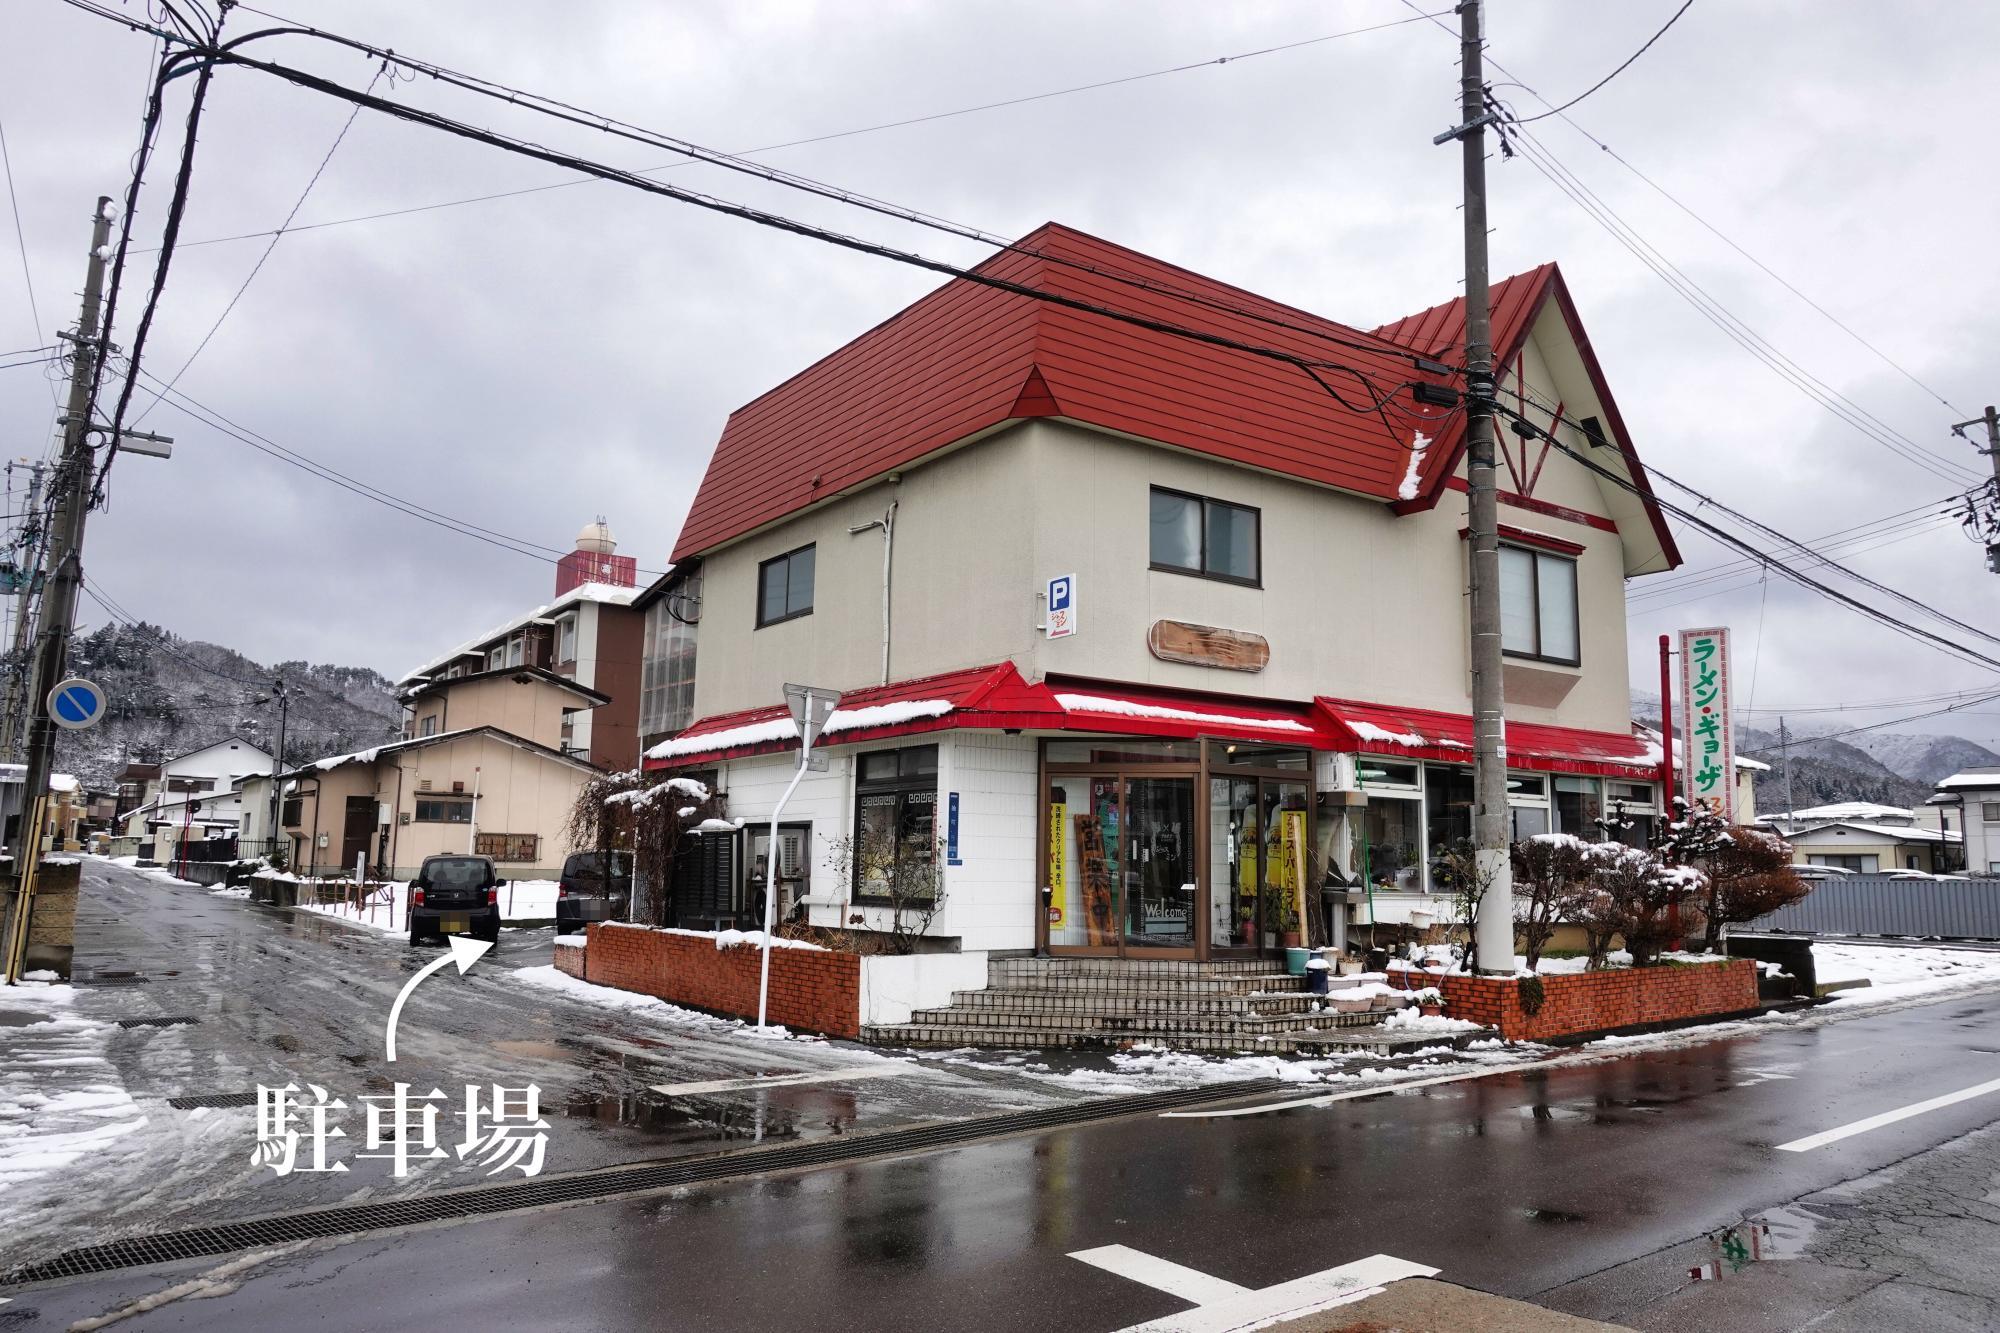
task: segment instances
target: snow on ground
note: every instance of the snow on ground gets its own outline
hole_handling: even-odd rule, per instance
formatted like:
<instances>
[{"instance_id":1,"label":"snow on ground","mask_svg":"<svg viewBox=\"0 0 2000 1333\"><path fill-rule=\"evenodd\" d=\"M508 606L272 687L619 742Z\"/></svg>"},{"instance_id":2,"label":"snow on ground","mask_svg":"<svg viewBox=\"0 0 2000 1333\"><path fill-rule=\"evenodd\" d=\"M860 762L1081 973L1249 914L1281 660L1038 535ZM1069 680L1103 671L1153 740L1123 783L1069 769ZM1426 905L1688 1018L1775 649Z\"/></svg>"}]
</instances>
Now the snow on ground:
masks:
<instances>
[{"instance_id":1,"label":"snow on ground","mask_svg":"<svg viewBox=\"0 0 2000 1333\"><path fill-rule=\"evenodd\" d=\"M75 989L65 984L25 983L0 993L0 1013L27 1020L19 1026L0 1027L6 1058L0 1065L0 1233L25 1226L28 1212L50 1206L43 1180L85 1157L106 1154L120 1140L147 1125L147 1119L123 1087L105 1053L116 1026L74 1013Z\"/></svg>"},{"instance_id":2,"label":"snow on ground","mask_svg":"<svg viewBox=\"0 0 2000 1333\"><path fill-rule=\"evenodd\" d=\"M825 1039L813 1034L794 1034L781 1025L769 1024L760 1034L753 1021L721 1017L678 1006L657 997L589 983L561 971L552 965L515 969L509 976L560 993L571 999L602 1008L635 1012L678 1026L700 1027L715 1035L784 1040L818 1044ZM889 1058L871 1052L849 1051L859 1062Z\"/></svg>"},{"instance_id":3,"label":"snow on ground","mask_svg":"<svg viewBox=\"0 0 2000 1333\"><path fill-rule=\"evenodd\" d=\"M165 869L157 867L145 868L141 873L150 878L166 883L178 886L195 887L203 887L192 881L178 878Z\"/></svg>"},{"instance_id":4,"label":"snow on ground","mask_svg":"<svg viewBox=\"0 0 2000 1333\"><path fill-rule=\"evenodd\" d=\"M1864 989L1837 991L1831 998L1840 1007L1849 1008L2000 983L2000 951L1884 945L1816 943L1813 950L1819 984L1865 978L1870 984Z\"/></svg>"},{"instance_id":5,"label":"snow on ground","mask_svg":"<svg viewBox=\"0 0 2000 1333\"><path fill-rule=\"evenodd\" d=\"M228 887L224 886L209 889L210 896L240 899L247 899L252 895L249 887Z\"/></svg>"},{"instance_id":6,"label":"snow on ground","mask_svg":"<svg viewBox=\"0 0 2000 1333\"><path fill-rule=\"evenodd\" d=\"M1380 1025L1382 1029L1411 1034L1447 1036L1480 1029L1482 1025L1471 1021L1439 1016L1426 1016L1413 1007L1391 1011Z\"/></svg>"},{"instance_id":7,"label":"snow on ground","mask_svg":"<svg viewBox=\"0 0 2000 1333\"><path fill-rule=\"evenodd\" d=\"M389 932L408 931L407 909L410 886L406 880L374 885L360 908L345 903L299 904L301 908ZM554 920L559 883L553 880L518 880L501 886L497 891L503 920L509 922Z\"/></svg>"}]
</instances>

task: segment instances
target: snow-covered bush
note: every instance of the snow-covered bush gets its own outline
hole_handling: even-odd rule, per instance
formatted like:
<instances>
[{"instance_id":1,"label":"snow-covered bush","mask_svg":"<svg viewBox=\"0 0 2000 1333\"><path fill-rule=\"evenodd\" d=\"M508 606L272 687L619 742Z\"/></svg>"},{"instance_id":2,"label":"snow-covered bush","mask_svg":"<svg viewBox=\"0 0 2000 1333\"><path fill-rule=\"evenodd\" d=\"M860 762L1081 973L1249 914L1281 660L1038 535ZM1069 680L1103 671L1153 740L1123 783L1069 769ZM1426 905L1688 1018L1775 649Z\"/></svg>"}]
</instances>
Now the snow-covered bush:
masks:
<instances>
[{"instance_id":1,"label":"snow-covered bush","mask_svg":"<svg viewBox=\"0 0 2000 1333\"><path fill-rule=\"evenodd\" d=\"M1558 925L1573 922L1589 895L1590 845L1574 835L1555 833L1536 835L1512 846L1516 934L1521 942L1527 969L1533 971Z\"/></svg>"}]
</instances>

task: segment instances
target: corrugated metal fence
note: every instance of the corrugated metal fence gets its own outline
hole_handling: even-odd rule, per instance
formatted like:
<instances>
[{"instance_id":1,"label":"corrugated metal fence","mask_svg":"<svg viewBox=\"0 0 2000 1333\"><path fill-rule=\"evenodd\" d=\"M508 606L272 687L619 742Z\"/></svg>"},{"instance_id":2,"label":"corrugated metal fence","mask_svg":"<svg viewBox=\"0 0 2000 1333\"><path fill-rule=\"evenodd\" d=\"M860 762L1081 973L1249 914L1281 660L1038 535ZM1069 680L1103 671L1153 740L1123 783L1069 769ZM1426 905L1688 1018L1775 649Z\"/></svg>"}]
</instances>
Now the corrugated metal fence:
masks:
<instances>
[{"instance_id":1,"label":"corrugated metal fence","mask_svg":"<svg viewBox=\"0 0 2000 1333\"><path fill-rule=\"evenodd\" d=\"M2000 878L1957 880L1909 880L1859 875L1819 883L1803 901L1751 923L1746 930L1774 930L1833 935L1933 936L1983 940L2000 939Z\"/></svg>"}]
</instances>

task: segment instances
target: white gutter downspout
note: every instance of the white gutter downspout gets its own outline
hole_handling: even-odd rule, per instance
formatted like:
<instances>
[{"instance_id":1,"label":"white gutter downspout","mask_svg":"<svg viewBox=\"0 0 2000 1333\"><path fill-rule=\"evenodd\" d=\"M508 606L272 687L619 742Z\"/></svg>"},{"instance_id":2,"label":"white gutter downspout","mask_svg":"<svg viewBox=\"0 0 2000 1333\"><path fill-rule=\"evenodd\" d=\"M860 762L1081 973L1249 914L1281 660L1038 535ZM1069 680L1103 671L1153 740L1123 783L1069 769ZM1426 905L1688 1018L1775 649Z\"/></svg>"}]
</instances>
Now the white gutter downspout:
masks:
<instances>
[{"instance_id":1,"label":"white gutter downspout","mask_svg":"<svg viewBox=\"0 0 2000 1333\"><path fill-rule=\"evenodd\" d=\"M882 619L882 648L881 685L890 684L892 559L894 520L900 501L892 499L882 519L848 527L849 534L856 535L879 527L883 532Z\"/></svg>"},{"instance_id":2,"label":"white gutter downspout","mask_svg":"<svg viewBox=\"0 0 2000 1333\"><path fill-rule=\"evenodd\" d=\"M470 814L470 821L468 837L468 855L476 854L476 843L478 820L478 810L480 787L480 767L475 765L475 775Z\"/></svg>"}]
</instances>

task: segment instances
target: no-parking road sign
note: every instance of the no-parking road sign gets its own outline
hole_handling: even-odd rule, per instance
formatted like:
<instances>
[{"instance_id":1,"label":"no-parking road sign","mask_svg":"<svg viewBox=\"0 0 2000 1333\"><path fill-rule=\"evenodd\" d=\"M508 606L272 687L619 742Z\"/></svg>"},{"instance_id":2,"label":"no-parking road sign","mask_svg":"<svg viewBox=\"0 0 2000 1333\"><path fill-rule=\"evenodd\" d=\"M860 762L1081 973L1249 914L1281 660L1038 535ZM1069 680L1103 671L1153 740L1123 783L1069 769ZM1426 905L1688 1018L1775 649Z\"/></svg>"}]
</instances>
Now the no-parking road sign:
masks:
<instances>
[{"instance_id":1,"label":"no-parking road sign","mask_svg":"<svg viewBox=\"0 0 2000 1333\"><path fill-rule=\"evenodd\" d=\"M47 702L49 716L57 726L74 730L88 729L101 721L105 711L106 701L102 689L93 682L80 678L69 678L59 683L50 692Z\"/></svg>"}]
</instances>

